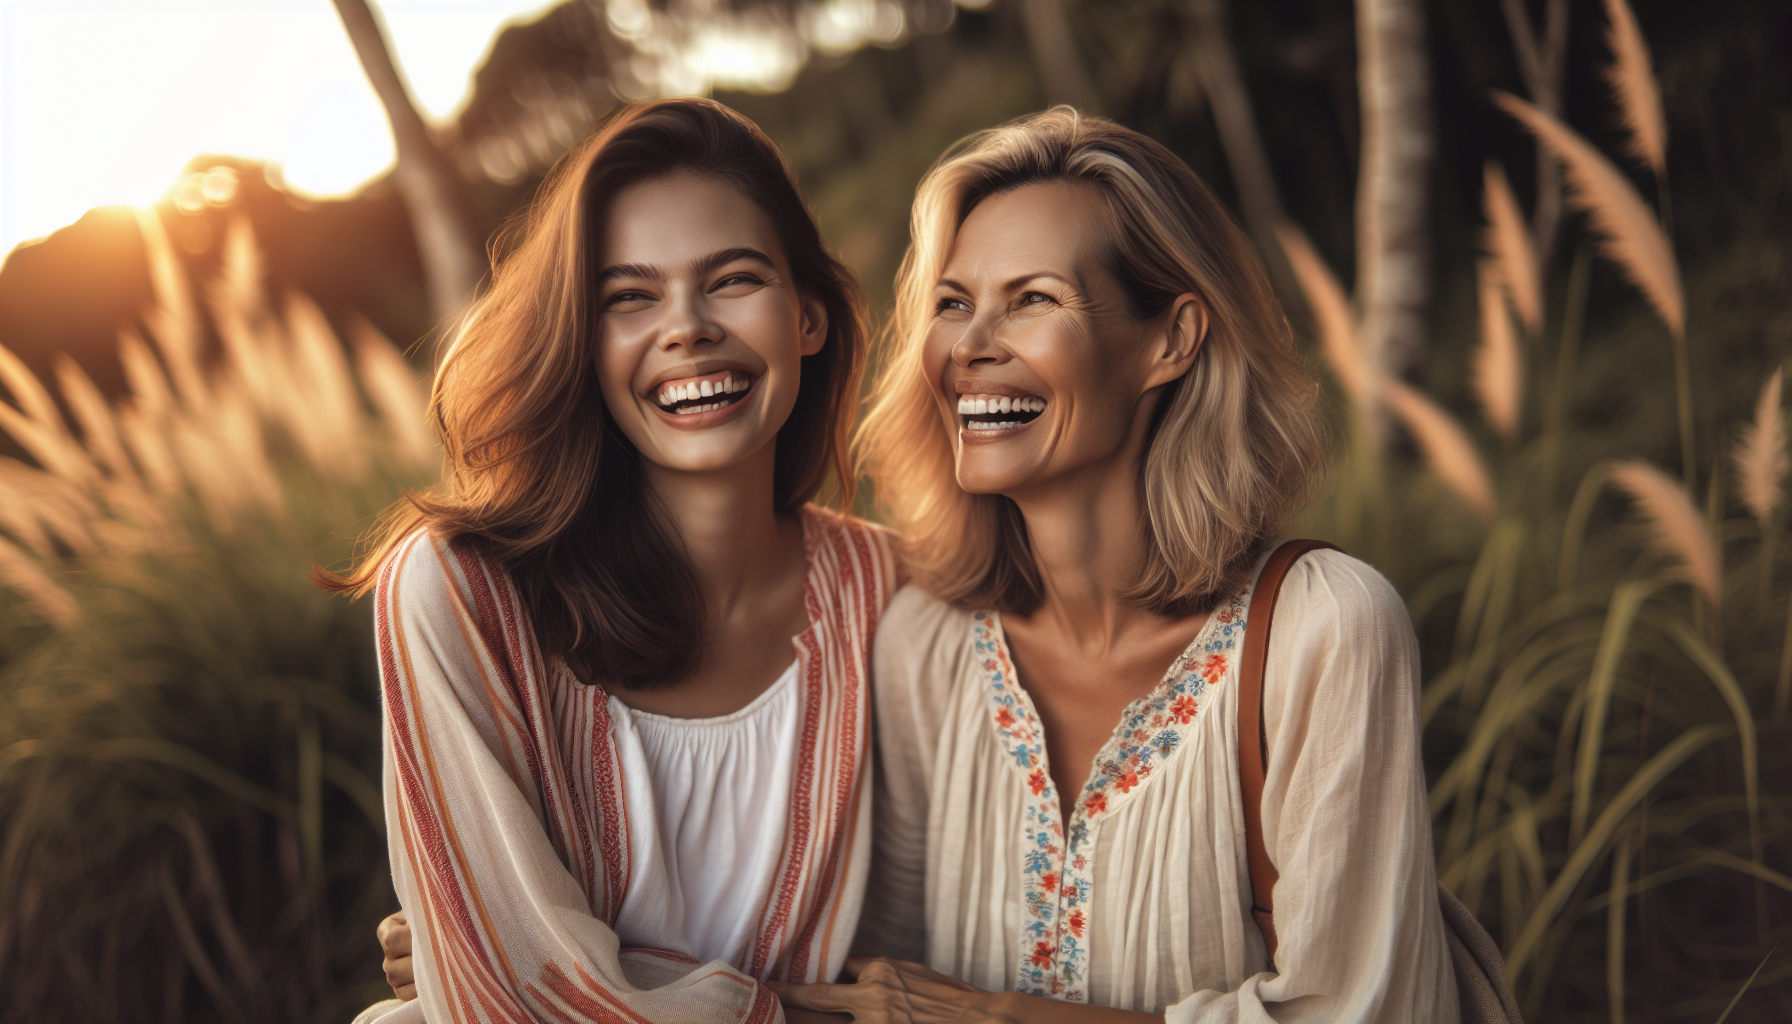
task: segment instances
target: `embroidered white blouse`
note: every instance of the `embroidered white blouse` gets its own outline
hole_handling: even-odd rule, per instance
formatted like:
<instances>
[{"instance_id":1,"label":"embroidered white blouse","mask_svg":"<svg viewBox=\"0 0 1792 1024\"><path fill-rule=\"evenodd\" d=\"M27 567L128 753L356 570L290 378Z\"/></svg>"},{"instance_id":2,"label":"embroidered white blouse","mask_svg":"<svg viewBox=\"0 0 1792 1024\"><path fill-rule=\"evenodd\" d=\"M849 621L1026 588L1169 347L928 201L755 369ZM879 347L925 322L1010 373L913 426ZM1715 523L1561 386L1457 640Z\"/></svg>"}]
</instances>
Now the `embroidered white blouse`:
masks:
<instances>
[{"instance_id":1,"label":"embroidered white blouse","mask_svg":"<svg viewBox=\"0 0 1792 1024\"><path fill-rule=\"evenodd\" d=\"M809 507L802 513L810 627L796 638L794 673L734 717L755 749L695 751L702 722L663 728L541 655L508 576L467 548L415 534L388 561L374 602L386 731L386 810L394 884L411 925L418 1000L370 1008L359 1020L383 1023L647 1021L766 1024L784 1016L763 980L828 981L839 972L857 923L870 853L870 640L896 581L890 534L859 521ZM717 829L757 810L778 823L740 835L749 845L723 878L710 878L722 850L706 847L698 864L681 860L710 825L683 819L718 812L699 790L708 783L732 801ZM737 779L695 779L682 793L670 784L677 772L712 768L747 772ZM676 825L661 796L683 805Z\"/></svg>"},{"instance_id":2,"label":"embroidered white blouse","mask_svg":"<svg viewBox=\"0 0 1792 1024\"><path fill-rule=\"evenodd\" d=\"M957 611L911 586L898 593L884 617L875 652L878 782L876 848L859 950L917 960L986 990L1007 990L1164 1014L1172 1024L1242 1021L1455 1022L1460 1010L1437 899L1429 814L1419 753L1419 686L1416 644L1406 610L1389 584L1368 565L1335 551L1316 551L1296 562L1281 592L1265 679L1265 725L1270 753L1261 814L1266 846L1281 875L1274 896L1279 948L1273 968L1253 919L1237 761L1236 682L1249 590L1221 603L1154 692L1129 706L1099 756L1066 824L1046 763L1040 724L1006 649L998 614Z\"/></svg>"}]
</instances>

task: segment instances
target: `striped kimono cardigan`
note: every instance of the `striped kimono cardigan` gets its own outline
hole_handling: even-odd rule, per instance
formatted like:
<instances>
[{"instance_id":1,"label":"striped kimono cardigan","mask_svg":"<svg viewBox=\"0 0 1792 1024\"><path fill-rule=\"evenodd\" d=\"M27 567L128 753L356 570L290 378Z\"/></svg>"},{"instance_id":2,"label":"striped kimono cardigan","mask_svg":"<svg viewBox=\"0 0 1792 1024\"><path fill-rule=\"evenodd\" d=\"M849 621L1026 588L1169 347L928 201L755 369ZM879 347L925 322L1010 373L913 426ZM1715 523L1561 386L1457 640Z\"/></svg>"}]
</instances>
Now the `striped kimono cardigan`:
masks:
<instances>
[{"instance_id":1,"label":"striped kimono cardigan","mask_svg":"<svg viewBox=\"0 0 1792 1024\"><path fill-rule=\"evenodd\" d=\"M796 638L801 705L788 792L765 794L765 800L788 800L791 828L761 910L748 962L702 964L675 951L623 947L618 932L641 938L668 883L664 856L644 856L641 829L654 827L644 761L613 721L620 709L601 687L580 684L558 659L545 663L508 576L467 547L413 534L387 562L377 590L376 620L386 733L385 799L393 880L412 929L418 999L362 1015L381 1022L765 1022L782 1020L782 1010L761 980L832 981L841 967L858 921L870 856L870 701L868 671L872 635L896 582L891 535L869 524L811 507L803 511L808 629Z\"/></svg>"}]
</instances>

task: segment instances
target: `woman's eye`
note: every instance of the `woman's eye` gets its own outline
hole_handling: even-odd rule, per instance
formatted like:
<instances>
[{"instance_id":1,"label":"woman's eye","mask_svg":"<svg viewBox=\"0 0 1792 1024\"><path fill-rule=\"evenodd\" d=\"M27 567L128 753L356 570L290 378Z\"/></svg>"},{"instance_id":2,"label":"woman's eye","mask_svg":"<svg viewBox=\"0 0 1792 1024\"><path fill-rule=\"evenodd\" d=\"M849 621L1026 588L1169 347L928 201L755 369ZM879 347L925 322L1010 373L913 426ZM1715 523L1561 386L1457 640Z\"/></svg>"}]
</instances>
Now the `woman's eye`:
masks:
<instances>
[{"instance_id":1,"label":"woman's eye","mask_svg":"<svg viewBox=\"0 0 1792 1024\"><path fill-rule=\"evenodd\" d=\"M936 307L936 314L952 311L963 312L970 312L970 305L961 299L948 297L940 300Z\"/></svg>"},{"instance_id":2,"label":"woman's eye","mask_svg":"<svg viewBox=\"0 0 1792 1024\"><path fill-rule=\"evenodd\" d=\"M1052 296L1039 292L1025 292L1021 298L1021 305L1035 305L1056 302Z\"/></svg>"},{"instance_id":3,"label":"woman's eye","mask_svg":"<svg viewBox=\"0 0 1792 1024\"><path fill-rule=\"evenodd\" d=\"M629 290L616 293L611 296L604 305L608 309L615 309L619 307L636 306L651 300L649 296L642 292Z\"/></svg>"},{"instance_id":4,"label":"woman's eye","mask_svg":"<svg viewBox=\"0 0 1792 1024\"><path fill-rule=\"evenodd\" d=\"M732 287L756 285L762 283L756 276L745 273L729 275L719 280L714 287L716 291Z\"/></svg>"}]
</instances>

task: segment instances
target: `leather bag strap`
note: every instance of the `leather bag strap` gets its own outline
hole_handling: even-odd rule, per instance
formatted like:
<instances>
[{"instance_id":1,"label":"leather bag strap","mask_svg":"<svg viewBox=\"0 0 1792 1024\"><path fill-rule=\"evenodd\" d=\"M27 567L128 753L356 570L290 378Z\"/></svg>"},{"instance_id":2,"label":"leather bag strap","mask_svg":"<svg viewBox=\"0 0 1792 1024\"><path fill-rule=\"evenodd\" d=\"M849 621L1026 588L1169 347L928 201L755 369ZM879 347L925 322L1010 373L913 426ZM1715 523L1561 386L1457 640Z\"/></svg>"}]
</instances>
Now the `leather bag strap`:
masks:
<instances>
[{"instance_id":1,"label":"leather bag strap","mask_svg":"<svg viewBox=\"0 0 1792 1024\"><path fill-rule=\"evenodd\" d=\"M1337 549L1335 545L1318 540L1290 540L1280 545L1270 556L1261 571L1249 603L1239 679L1238 714L1239 765L1247 847L1247 862L1253 897L1252 914L1263 935L1272 963L1278 946L1273 917L1273 890L1279 874L1267 851L1262 833L1261 804L1267 768L1267 744L1263 711L1264 680L1273 613L1284 578L1296 559L1315 549Z\"/></svg>"}]
</instances>

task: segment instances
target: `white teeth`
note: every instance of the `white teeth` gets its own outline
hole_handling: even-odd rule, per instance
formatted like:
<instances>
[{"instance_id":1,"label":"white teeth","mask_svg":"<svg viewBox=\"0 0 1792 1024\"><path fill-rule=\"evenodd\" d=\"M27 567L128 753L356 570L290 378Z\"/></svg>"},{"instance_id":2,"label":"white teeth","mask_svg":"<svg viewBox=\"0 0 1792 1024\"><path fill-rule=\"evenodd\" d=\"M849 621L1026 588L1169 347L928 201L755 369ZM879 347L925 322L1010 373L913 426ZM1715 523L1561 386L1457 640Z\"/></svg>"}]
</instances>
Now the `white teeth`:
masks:
<instances>
[{"instance_id":1,"label":"white teeth","mask_svg":"<svg viewBox=\"0 0 1792 1024\"><path fill-rule=\"evenodd\" d=\"M1043 412L1047 403L1043 398L992 396L961 396L958 401L957 412L961 415L996 415L1015 412L1024 413Z\"/></svg>"},{"instance_id":2,"label":"white teeth","mask_svg":"<svg viewBox=\"0 0 1792 1024\"><path fill-rule=\"evenodd\" d=\"M751 384L747 379L736 377L731 373L721 379L698 381L686 384L665 384L655 398L661 406L671 406L681 402L692 401L702 398L723 397L746 391ZM706 411L710 408L718 408L725 403L717 403L716 405L693 409L676 410L681 413Z\"/></svg>"}]
</instances>

